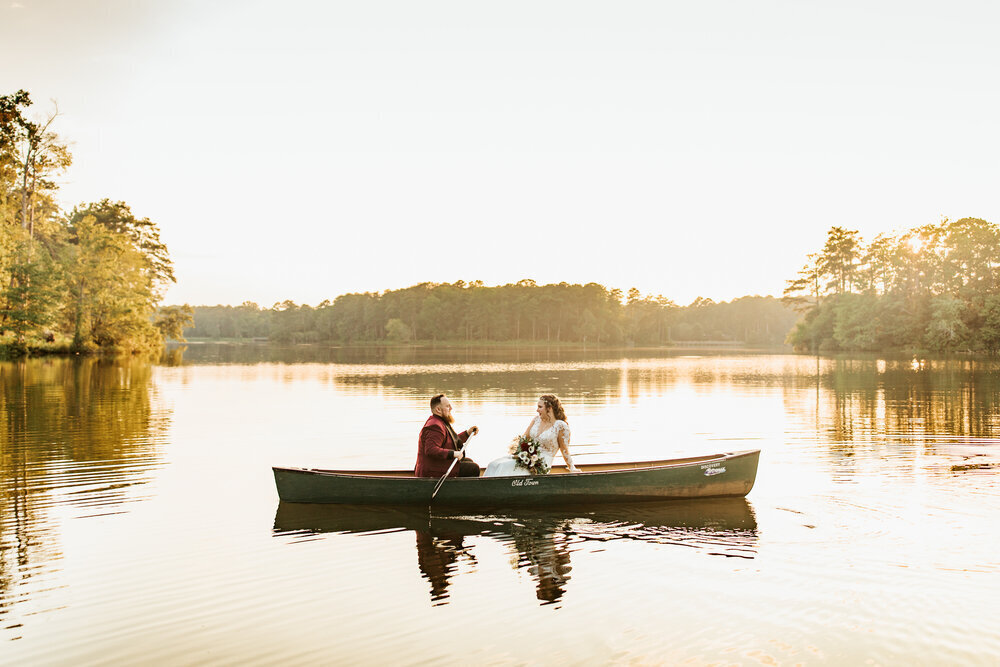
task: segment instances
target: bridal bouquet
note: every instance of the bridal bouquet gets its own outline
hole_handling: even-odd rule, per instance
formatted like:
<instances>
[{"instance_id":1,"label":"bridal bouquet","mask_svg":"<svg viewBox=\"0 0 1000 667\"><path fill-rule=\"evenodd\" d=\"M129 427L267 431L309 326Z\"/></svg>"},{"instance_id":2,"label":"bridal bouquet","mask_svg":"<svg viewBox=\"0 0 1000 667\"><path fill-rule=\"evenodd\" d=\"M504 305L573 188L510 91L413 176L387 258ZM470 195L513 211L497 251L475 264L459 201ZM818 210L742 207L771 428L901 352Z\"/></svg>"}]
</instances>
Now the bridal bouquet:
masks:
<instances>
[{"instance_id":1,"label":"bridal bouquet","mask_svg":"<svg viewBox=\"0 0 1000 667\"><path fill-rule=\"evenodd\" d=\"M510 450L510 455L514 458L516 466L527 469L532 475L547 474L550 472L550 467L542 455L540 443L533 438L527 437L523 435L519 435L511 441Z\"/></svg>"}]
</instances>

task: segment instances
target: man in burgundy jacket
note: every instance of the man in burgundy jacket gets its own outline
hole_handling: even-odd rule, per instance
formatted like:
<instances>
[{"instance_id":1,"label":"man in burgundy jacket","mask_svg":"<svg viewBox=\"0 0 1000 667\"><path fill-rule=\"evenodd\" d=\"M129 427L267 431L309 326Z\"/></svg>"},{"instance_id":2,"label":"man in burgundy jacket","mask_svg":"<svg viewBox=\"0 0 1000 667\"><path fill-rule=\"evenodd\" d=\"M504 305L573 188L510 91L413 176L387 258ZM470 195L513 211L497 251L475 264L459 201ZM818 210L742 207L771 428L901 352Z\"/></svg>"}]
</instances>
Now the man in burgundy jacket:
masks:
<instances>
[{"instance_id":1,"label":"man in burgundy jacket","mask_svg":"<svg viewBox=\"0 0 1000 667\"><path fill-rule=\"evenodd\" d=\"M414 474L418 477L442 477L447 471L453 460L458 459L458 463L452 470L449 476L479 477L481 471L479 465L464 455L455 439L464 444L470 437L478 433L478 426L473 426L459 434L455 434L452 425L454 421L451 403L444 394L438 394L432 398L430 403L432 414L427 420L419 434L418 451Z\"/></svg>"}]
</instances>

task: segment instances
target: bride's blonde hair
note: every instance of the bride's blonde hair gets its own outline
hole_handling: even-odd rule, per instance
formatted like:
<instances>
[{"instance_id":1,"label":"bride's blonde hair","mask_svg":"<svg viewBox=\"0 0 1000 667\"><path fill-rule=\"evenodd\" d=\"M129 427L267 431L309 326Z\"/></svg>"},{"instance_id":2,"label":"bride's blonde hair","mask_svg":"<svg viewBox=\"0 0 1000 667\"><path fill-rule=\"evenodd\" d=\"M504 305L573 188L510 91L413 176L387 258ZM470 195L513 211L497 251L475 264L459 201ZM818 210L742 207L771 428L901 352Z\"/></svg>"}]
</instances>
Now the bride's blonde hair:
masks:
<instances>
[{"instance_id":1,"label":"bride's blonde hair","mask_svg":"<svg viewBox=\"0 0 1000 667\"><path fill-rule=\"evenodd\" d=\"M540 395L540 400L544 403L546 407L552 410L555 419L569 423L559 398L552 394Z\"/></svg>"}]
</instances>

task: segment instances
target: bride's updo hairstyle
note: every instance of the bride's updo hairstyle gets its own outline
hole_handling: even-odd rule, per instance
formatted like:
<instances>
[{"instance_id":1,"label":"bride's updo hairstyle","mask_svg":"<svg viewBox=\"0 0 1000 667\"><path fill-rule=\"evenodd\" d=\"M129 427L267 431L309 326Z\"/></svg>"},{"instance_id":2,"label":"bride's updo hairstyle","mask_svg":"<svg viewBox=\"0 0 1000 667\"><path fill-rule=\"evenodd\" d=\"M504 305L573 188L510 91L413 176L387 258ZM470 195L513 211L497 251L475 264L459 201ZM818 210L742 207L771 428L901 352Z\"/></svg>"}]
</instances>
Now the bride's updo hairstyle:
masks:
<instances>
[{"instance_id":1,"label":"bride's updo hairstyle","mask_svg":"<svg viewBox=\"0 0 1000 667\"><path fill-rule=\"evenodd\" d=\"M540 395L540 399L546 407L552 410L555 419L569 423L567 417L559 399L554 395L550 394Z\"/></svg>"}]
</instances>

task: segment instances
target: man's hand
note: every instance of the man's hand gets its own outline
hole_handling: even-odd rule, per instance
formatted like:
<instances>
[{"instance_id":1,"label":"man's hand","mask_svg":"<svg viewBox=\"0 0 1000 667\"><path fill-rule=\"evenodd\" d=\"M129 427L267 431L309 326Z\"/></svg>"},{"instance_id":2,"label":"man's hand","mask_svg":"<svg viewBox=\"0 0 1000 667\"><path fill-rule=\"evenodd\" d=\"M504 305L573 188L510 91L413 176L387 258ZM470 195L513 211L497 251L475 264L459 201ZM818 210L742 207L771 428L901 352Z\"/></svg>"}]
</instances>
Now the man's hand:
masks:
<instances>
[{"instance_id":1,"label":"man's hand","mask_svg":"<svg viewBox=\"0 0 1000 667\"><path fill-rule=\"evenodd\" d=\"M479 431L478 426L471 426L471 427L467 429L467 432L470 437L476 435Z\"/></svg>"},{"instance_id":2,"label":"man's hand","mask_svg":"<svg viewBox=\"0 0 1000 667\"><path fill-rule=\"evenodd\" d=\"M461 450L456 450L454 453L454 458L459 461L463 459L464 457L464 452Z\"/></svg>"}]
</instances>

